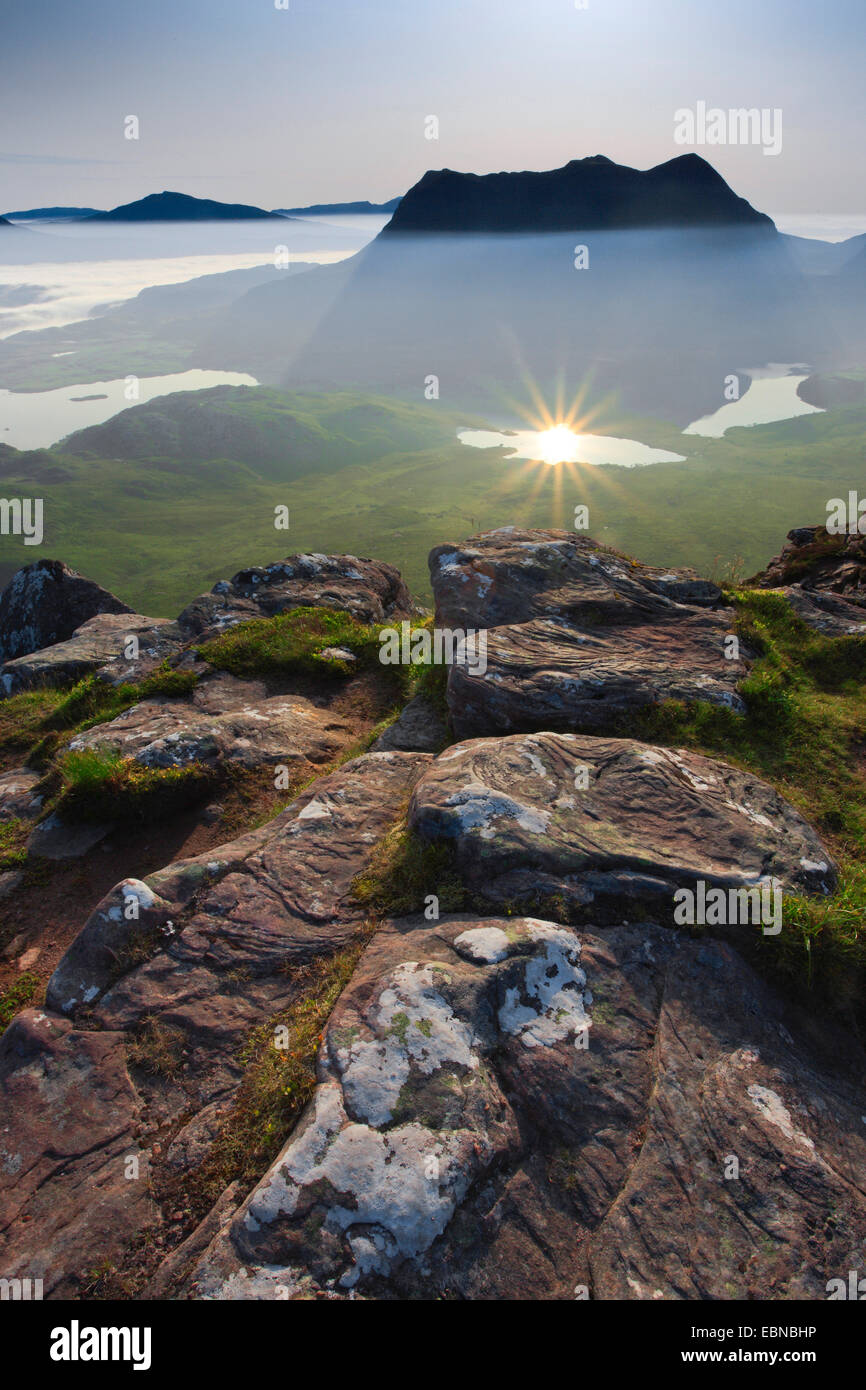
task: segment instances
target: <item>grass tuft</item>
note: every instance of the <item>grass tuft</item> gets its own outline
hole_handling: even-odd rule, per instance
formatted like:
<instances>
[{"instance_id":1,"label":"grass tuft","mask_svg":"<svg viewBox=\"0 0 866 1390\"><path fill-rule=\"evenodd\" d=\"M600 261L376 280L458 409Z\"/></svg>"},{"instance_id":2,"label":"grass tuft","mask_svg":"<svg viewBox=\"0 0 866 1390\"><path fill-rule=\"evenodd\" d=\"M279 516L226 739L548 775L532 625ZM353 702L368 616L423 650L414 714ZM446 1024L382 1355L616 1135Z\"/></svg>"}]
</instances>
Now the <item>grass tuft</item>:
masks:
<instances>
[{"instance_id":1,"label":"grass tuft","mask_svg":"<svg viewBox=\"0 0 866 1390\"><path fill-rule=\"evenodd\" d=\"M62 788L52 808L65 819L91 821L149 821L183 811L216 788L219 779L217 771L196 763L180 768L156 769L147 768L109 748L99 749L67 750L56 762Z\"/></svg>"}]
</instances>

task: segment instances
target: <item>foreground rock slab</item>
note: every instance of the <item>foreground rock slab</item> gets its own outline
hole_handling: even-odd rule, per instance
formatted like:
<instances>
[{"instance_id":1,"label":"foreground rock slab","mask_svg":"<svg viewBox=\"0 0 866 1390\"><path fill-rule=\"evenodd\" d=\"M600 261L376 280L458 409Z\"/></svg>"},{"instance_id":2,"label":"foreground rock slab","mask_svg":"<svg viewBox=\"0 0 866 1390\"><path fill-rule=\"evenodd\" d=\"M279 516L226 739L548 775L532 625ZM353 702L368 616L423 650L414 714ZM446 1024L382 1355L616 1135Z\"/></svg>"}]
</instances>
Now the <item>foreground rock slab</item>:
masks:
<instances>
[{"instance_id":1,"label":"foreground rock slab","mask_svg":"<svg viewBox=\"0 0 866 1390\"><path fill-rule=\"evenodd\" d=\"M317 1093L276 1162L192 1265L183 1288L189 1296L222 1299L346 1296L496 1299L826 1297L827 1280L848 1268L866 1232L866 1195L850 1178L866 1157L861 1088L825 1058L816 1063L791 1018L729 946L693 942L651 925L615 929L600 937L534 918L458 918L434 925L410 919L389 924L373 939L329 1023L321 1046ZM731 1154L737 1159L737 1179L728 1181Z\"/></svg>"},{"instance_id":2,"label":"foreground rock slab","mask_svg":"<svg viewBox=\"0 0 866 1390\"><path fill-rule=\"evenodd\" d=\"M204 856L172 864L143 881L127 878L99 904L49 981L47 1012L27 1021L16 1020L4 1036L0 1087L0 1234L7 1233L0 1266L8 1276L21 1272L45 1279L46 1293L67 1297L79 1290L87 1271L115 1257L134 1229L159 1221L158 1208L130 1196L146 1189L124 1181L121 1159L133 1117L149 1133L172 1126L172 1162L179 1173L203 1159L243 1074L238 1051L249 1032L287 1007L303 988L295 968L343 948L361 928L365 915L351 897L352 880L366 868L375 845L397 817L417 776L430 759L424 754L378 753L357 759L314 784L273 821ZM42 1187L43 1179L58 1168L57 1130L77 1125L96 1113L112 1140L80 1142L62 1150L64 1183ZM31 1189L21 1183L22 1155L38 1177ZM120 1117L103 1104L106 1092L124 1098ZM22 1031L39 1026L37 1041L22 1039ZM147 1062L151 1047L158 1048L157 1064Z\"/></svg>"},{"instance_id":3,"label":"foreground rock slab","mask_svg":"<svg viewBox=\"0 0 866 1390\"><path fill-rule=\"evenodd\" d=\"M732 629L721 614L696 612L674 621L579 630L555 618L493 628L486 635L486 659L484 666L461 663L450 667L447 696L453 726L458 738L531 730L609 731L630 714L666 700L703 701L744 713L746 708L737 687L752 665L746 650L739 645L736 660L726 655L726 641Z\"/></svg>"},{"instance_id":4,"label":"foreground rock slab","mask_svg":"<svg viewBox=\"0 0 866 1390\"><path fill-rule=\"evenodd\" d=\"M418 781L410 804L409 824L423 839L450 842L466 883L495 902L541 903L554 895L570 912L613 921L648 912L670 921L676 888L696 889L696 882L739 890L777 878L784 892L830 892L837 876L831 857L813 828L766 783L728 765L685 750L666 749L626 739L599 739L565 734L543 733L463 742L444 752Z\"/></svg>"},{"instance_id":5,"label":"foreground rock slab","mask_svg":"<svg viewBox=\"0 0 866 1390\"><path fill-rule=\"evenodd\" d=\"M0 1258L5 1276L43 1278L46 1292L75 1274L85 1282L105 1252L115 1250L130 1238L150 1206L146 1188L146 1159L134 1135L142 1103L127 1073L124 1037L108 1031L78 1032L69 1022L30 1008L17 1016L0 1039ZM144 1168L141 1181L128 1180L127 1158L134 1158Z\"/></svg>"}]
</instances>

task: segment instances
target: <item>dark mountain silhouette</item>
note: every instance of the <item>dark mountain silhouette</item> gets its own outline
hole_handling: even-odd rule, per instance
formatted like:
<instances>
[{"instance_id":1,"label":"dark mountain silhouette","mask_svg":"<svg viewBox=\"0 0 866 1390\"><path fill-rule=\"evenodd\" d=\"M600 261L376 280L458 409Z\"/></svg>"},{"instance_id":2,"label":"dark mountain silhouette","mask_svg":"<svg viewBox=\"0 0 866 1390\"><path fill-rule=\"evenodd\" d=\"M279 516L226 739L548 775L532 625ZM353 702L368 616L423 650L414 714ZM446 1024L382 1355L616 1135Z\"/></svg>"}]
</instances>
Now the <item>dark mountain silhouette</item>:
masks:
<instances>
[{"instance_id":1,"label":"dark mountain silhouette","mask_svg":"<svg viewBox=\"0 0 866 1390\"><path fill-rule=\"evenodd\" d=\"M0 217L0 227L12 227L13 224L4 217Z\"/></svg>"},{"instance_id":2,"label":"dark mountain silhouette","mask_svg":"<svg viewBox=\"0 0 866 1390\"><path fill-rule=\"evenodd\" d=\"M687 154L644 172L617 164L602 155L571 161L561 169L545 172L500 173L484 175L458 173L447 169L429 172L403 197L387 229L389 235L407 232L500 233L671 227L709 227L736 226L775 229L771 219L734 194L722 177L700 155Z\"/></svg>"},{"instance_id":3,"label":"dark mountain silhouette","mask_svg":"<svg viewBox=\"0 0 866 1390\"><path fill-rule=\"evenodd\" d=\"M3 216L7 219L34 220L71 220L96 215L100 210L83 207L49 207L9 212Z\"/></svg>"},{"instance_id":4,"label":"dark mountain silhouette","mask_svg":"<svg viewBox=\"0 0 866 1390\"><path fill-rule=\"evenodd\" d=\"M283 216L302 216L357 214L392 214L401 202L401 197L396 197L387 202L377 204L366 201L361 201L342 203L322 204L286 209L275 209L274 212Z\"/></svg>"},{"instance_id":5,"label":"dark mountain silhouette","mask_svg":"<svg viewBox=\"0 0 866 1390\"><path fill-rule=\"evenodd\" d=\"M526 400L531 380L548 401L588 386L593 400L614 393L626 408L684 423L721 405L726 376L769 361L814 361L833 336L818 278L804 273L772 221L738 197L705 161L690 155L643 174L597 156L546 174L427 174L403 199L387 227L352 259L311 271L295 280L253 289L210 322L201 350L202 365L248 371L269 384L305 389L352 389L422 396L432 376L449 406L486 409ZM587 269L575 263L578 244L590 249ZM851 315L845 337L865 334Z\"/></svg>"},{"instance_id":6,"label":"dark mountain silhouette","mask_svg":"<svg viewBox=\"0 0 866 1390\"><path fill-rule=\"evenodd\" d=\"M228 204L165 190L109 211L97 213L85 219L88 223L103 222L169 222L258 220L272 218L274 214L253 206L242 204Z\"/></svg>"}]
</instances>

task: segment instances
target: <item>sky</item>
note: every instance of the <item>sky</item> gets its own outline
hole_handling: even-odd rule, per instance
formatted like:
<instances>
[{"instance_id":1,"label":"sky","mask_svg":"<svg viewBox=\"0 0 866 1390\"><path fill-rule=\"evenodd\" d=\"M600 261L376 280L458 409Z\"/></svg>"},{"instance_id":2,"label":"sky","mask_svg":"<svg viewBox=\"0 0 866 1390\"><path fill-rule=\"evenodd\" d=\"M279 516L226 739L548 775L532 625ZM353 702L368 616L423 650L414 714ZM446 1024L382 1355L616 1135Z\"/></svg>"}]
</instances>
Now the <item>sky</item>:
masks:
<instances>
[{"instance_id":1,"label":"sky","mask_svg":"<svg viewBox=\"0 0 866 1390\"><path fill-rule=\"evenodd\" d=\"M698 106L782 110L782 146L779 155L765 155L761 146L724 144L699 149L738 192L766 212L846 217L866 214L866 2L860 0L525 0L74 0L0 0L0 212L47 205L111 207L163 189L272 208L368 198L376 202L404 192L430 167L475 171L558 167L570 159L598 153L642 169L685 152L674 140L675 111ZM138 117L139 139L124 138L125 117ZM430 115L438 119L438 139L427 139Z\"/></svg>"}]
</instances>

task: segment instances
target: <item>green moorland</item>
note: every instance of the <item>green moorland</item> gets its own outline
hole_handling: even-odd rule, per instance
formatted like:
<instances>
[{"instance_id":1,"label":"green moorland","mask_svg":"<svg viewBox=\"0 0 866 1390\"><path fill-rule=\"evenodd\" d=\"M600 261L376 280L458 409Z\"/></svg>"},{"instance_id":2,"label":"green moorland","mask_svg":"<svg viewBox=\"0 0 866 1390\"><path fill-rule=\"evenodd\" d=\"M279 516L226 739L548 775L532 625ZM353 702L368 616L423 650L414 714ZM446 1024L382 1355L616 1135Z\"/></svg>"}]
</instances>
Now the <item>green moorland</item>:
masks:
<instances>
[{"instance_id":1,"label":"green moorland","mask_svg":"<svg viewBox=\"0 0 866 1390\"><path fill-rule=\"evenodd\" d=\"M136 408L51 450L20 452L0 446L0 495L44 498L45 532L42 546L24 546L20 538L0 536L0 582L40 555L58 557L120 594L138 610L173 617L194 595L243 567L271 561L293 551L347 552L380 558L398 565L414 593L423 601L429 594L426 555L433 545L502 524L572 527L575 505L590 508L589 535L646 561L667 565L689 564L706 574L752 573L764 565L791 527L824 520L828 498L866 487L866 403L861 402L781 423L731 431L722 439L684 438L672 424L609 413L591 428L689 455L687 462L630 469L539 465L508 458L503 449L475 450L455 441L457 427L482 423L448 411L443 403L417 405L354 394L300 395L263 388L216 388L216 421L206 426L205 393L184 393ZM150 428L166 445L157 458L145 455ZM289 531L274 529L275 507L289 507Z\"/></svg>"}]
</instances>

